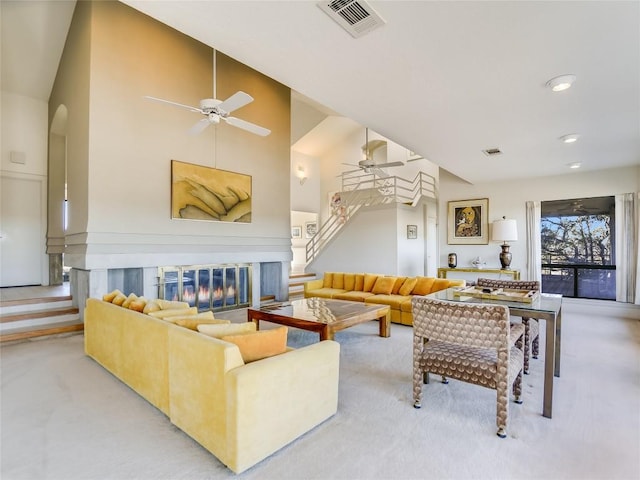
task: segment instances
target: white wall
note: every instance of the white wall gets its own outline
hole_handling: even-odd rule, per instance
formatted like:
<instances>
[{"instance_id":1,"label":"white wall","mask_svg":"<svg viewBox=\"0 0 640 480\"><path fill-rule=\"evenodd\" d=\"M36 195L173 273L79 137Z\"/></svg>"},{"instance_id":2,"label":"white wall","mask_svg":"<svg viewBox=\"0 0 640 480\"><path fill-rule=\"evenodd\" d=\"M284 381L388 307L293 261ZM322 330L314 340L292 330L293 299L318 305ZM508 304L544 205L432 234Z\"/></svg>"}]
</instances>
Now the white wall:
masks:
<instances>
[{"instance_id":1,"label":"white wall","mask_svg":"<svg viewBox=\"0 0 640 480\"><path fill-rule=\"evenodd\" d=\"M46 102L10 92L2 91L0 95L0 176L7 191L20 190L24 184L32 187L29 200L33 204L25 205L21 200L3 195L0 220L0 248L3 259L14 261L9 263L2 262L2 286L12 286L37 283L48 284L48 258L45 253L46 237L47 150L47 138L48 106ZM18 152L25 160L24 164L11 163L11 152ZM35 231L36 238L21 239L19 235L27 233L31 237ZM24 258L30 261L16 261Z\"/></svg>"},{"instance_id":2,"label":"white wall","mask_svg":"<svg viewBox=\"0 0 640 480\"><path fill-rule=\"evenodd\" d=\"M525 201L543 201L589 197L608 196L623 193L636 192L640 190L640 166L592 172L582 172L578 171L558 176L523 179L506 182L500 182L471 185L444 171L440 174L439 233L439 266L447 266L447 254L454 251L458 256L458 267L469 266L475 257L480 256L487 262L487 267L500 267L499 256L501 244L491 242L487 245L447 245L447 202L468 199L489 198L488 223L503 217L517 220L518 232L518 241L510 242L512 257L511 268L521 270L521 278L526 280L526 218Z\"/></svg>"},{"instance_id":3,"label":"white wall","mask_svg":"<svg viewBox=\"0 0 640 480\"><path fill-rule=\"evenodd\" d=\"M290 177L291 210L296 211L319 212L321 205L320 170L320 163L319 159L291 150ZM302 185L299 178L297 177L298 167L302 167L307 178Z\"/></svg>"}]
</instances>

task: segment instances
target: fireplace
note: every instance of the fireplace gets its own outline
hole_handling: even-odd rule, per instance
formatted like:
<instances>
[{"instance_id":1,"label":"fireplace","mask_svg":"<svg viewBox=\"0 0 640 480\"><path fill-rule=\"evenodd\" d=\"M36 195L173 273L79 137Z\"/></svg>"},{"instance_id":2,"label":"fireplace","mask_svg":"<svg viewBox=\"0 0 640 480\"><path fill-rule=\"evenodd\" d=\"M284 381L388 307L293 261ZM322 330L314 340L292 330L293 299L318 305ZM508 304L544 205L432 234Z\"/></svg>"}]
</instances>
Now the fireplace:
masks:
<instances>
[{"instance_id":1,"label":"fireplace","mask_svg":"<svg viewBox=\"0 0 640 480\"><path fill-rule=\"evenodd\" d=\"M158 274L159 278L158 287L158 298L170 300L184 301L202 311L210 310L217 311L249 306L251 299L252 271L251 265L245 264L217 264L209 265L160 267Z\"/></svg>"}]
</instances>

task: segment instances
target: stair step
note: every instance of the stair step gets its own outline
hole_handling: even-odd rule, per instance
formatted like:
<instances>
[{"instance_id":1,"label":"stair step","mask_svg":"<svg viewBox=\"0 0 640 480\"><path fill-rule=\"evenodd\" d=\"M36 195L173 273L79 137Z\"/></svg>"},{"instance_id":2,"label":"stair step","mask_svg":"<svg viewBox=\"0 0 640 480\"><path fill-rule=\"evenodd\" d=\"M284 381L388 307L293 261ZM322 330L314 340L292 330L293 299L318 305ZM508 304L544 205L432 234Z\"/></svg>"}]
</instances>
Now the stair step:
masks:
<instances>
[{"instance_id":1,"label":"stair step","mask_svg":"<svg viewBox=\"0 0 640 480\"><path fill-rule=\"evenodd\" d=\"M20 313L6 314L0 315L0 324L7 324L13 322L18 322L30 320L45 319L55 318L60 316L75 315L79 315L79 309L76 307L64 307L62 308L51 308L35 311L23 311Z\"/></svg>"},{"instance_id":2,"label":"stair step","mask_svg":"<svg viewBox=\"0 0 640 480\"><path fill-rule=\"evenodd\" d=\"M0 301L0 316L7 314L33 312L51 309L55 307L60 308L72 306L72 296L59 296L57 297L38 298L4 301Z\"/></svg>"},{"instance_id":3,"label":"stair step","mask_svg":"<svg viewBox=\"0 0 640 480\"><path fill-rule=\"evenodd\" d=\"M51 335L81 331L85 328L83 322L69 322L71 323L58 325L40 329L30 329L15 331L4 334L0 334L0 343L23 340L33 338Z\"/></svg>"},{"instance_id":4,"label":"stair step","mask_svg":"<svg viewBox=\"0 0 640 480\"><path fill-rule=\"evenodd\" d=\"M317 275L314 273L301 273L299 274L292 274L290 275L290 279L294 279L305 278L314 277Z\"/></svg>"}]
</instances>

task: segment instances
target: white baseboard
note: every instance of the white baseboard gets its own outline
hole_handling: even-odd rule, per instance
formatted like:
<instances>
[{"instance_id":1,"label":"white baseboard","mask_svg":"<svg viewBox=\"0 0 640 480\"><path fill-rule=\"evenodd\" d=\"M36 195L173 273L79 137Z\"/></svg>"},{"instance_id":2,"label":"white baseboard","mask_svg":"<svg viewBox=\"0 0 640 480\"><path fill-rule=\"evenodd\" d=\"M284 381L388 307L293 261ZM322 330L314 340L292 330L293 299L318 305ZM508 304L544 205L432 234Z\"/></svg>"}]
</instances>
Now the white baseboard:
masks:
<instances>
[{"instance_id":1,"label":"white baseboard","mask_svg":"<svg viewBox=\"0 0 640 480\"><path fill-rule=\"evenodd\" d=\"M563 311L569 311L572 313L580 313L592 315L596 314L621 318L640 320L640 306L627 303L611 301L586 299L567 298L563 298Z\"/></svg>"}]
</instances>

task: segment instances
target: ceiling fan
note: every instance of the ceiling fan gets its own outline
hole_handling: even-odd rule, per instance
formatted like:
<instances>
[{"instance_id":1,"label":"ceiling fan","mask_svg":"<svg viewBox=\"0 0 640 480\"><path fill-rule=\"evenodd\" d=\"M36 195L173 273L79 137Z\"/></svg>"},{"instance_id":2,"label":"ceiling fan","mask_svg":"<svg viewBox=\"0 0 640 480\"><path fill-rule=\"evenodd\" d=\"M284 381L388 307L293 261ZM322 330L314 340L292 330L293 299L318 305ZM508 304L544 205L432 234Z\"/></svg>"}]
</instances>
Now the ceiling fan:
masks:
<instances>
[{"instance_id":1,"label":"ceiling fan","mask_svg":"<svg viewBox=\"0 0 640 480\"><path fill-rule=\"evenodd\" d=\"M213 94L214 98L204 99L201 100L198 107L191 106L151 96L145 96L144 98L188 109L190 111L204 115L205 117L192 126L188 133L195 135L200 133L211 124L218 124L222 120L231 125L261 136L265 136L271 133L269 129L229 115L232 112L250 103L254 100L250 95L240 90L223 101L216 98L216 52L214 49L214 71L213 75L214 81L214 89Z\"/></svg>"},{"instance_id":2,"label":"ceiling fan","mask_svg":"<svg viewBox=\"0 0 640 480\"><path fill-rule=\"evenodd\" d=\"M343 162L343 165L355 166L367 173L373 173L378 176L383 177L388 177L388 174L380 169L391 167L402 166L405 164L400 161L381 163L375 163L373 157L373 152L378 148L379 148L387 143L381 140L376 140L372 141L373 147L368 140L368 128L365 129L365 143L362 149L364 159L355 164ZM343 172L343 174L347 174L360 171L358 170L351 170L353 171Z\"/></svg>"}]
</instances>

